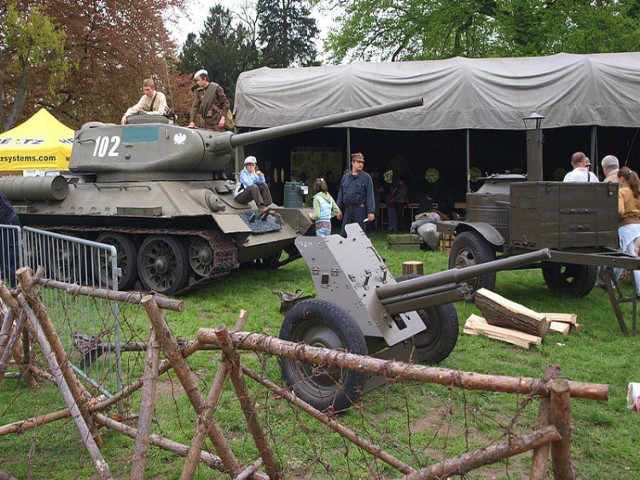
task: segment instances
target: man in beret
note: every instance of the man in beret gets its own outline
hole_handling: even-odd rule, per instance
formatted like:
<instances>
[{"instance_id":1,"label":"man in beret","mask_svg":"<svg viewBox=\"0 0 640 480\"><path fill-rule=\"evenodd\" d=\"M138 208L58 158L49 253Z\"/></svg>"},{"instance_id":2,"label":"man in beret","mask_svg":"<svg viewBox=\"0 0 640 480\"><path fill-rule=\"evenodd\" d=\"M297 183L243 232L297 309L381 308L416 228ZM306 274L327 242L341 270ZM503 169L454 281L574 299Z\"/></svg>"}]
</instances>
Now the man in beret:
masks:
<instances>
[{"instance_id":1,"label":"man in beret","mask_svg":"<svg viewBox=\"0 0 640 480\"><path fill-rule=\"evenodd\" d=\"M226 115L230 108L230 103L222 87L214 82L210 82L207 70L201 69L194 74L194 79L197 83L196 96L190 111L190 119L189 128L196 128L195 121L197 115L200 114L204 122L204 125L198 125L204 128L220 132L225 131L226 119Z\"/></svg>"}]
</instances>

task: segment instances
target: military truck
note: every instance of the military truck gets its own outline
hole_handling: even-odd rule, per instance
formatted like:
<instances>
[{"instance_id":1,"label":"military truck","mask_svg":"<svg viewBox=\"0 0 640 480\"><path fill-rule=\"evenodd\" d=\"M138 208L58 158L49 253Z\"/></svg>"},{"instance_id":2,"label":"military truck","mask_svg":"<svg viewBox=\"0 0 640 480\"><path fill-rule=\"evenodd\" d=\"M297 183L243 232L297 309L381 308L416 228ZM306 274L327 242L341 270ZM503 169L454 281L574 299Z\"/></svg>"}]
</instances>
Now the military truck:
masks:
<instances>
[{"instance_id":1,"label":"military truck","mask_svg":"<svg viewBox=\"0 0 640 480\"><path fill-rule=\"evenodd\" d=\"M277 127L237 134L188 128L166 123L164 117L141 116L139 124L120 125L90 122L75 133L68 175L53 177L9 177L0 179L0 188L12 202L23 225L63 232L115 246L121 271L118 289L130 289L138 279L143 289L169 295L184 292L198 285L226 274L244 263L256 263L269 267L280 266L282 252L287 251L290 260L299 256L293 240L309 231L311 223L305 210L273 207L268 214L259 216L255 204L244 205L234 200L235 182L226 176L225 170L234 148L321 127L422 105L422 97ZM57 252L62 259L75 252Z\"/></svg>"},{"instance_id":2,"label":"military truck","mask_svg":"<svg viewBox=\"0 0 640 480\"><path fill-rule=\"evenodd\" d=\"M449 258L449 268L468 266L488 262L499 256L510 256L545 248L551 250L551 258L528 266L528 268L541 268L545 282L550 289L578 297L586 296L594 287L599 266L637 267L637 261L618 251L617 216L618 184L612 183L575 183L527 181L527 175L498 174L485 177L481 189L466 194L466 219L440 222L437 231L447 235L455 235ZM476 278L471 284L475 290L483 288L494 289L497 274L493 273ZM536 156L528 156L528 171L542 170L541 166L535 165Z\"/></svg>"}]
</instances>

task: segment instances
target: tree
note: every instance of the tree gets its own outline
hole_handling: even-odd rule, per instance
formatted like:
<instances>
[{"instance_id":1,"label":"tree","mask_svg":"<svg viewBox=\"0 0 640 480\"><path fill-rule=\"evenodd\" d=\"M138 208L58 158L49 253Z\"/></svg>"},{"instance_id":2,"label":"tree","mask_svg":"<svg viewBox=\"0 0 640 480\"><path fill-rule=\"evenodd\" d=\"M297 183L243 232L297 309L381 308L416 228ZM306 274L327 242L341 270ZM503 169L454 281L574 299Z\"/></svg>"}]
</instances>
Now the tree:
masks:
<instances>
[{"instance_id":1,"label":"tree","mask_svg":"<svg viewBox=\"0 0 640 480\"><path fill-rule=\"evenodd\" d=\"M11 3L0 8L0 13L4 19L0 27L0 100L0 131L5 131L12 128L22 113L28 95L32 86L31 78L38 77L47 81L50 92L55 90L56 85L63 81L70 67L64 56L64 48L66 37L63 31L57 31L51 19L37 7L29 8L19 12L15 4ZM5 103L11 107L3 123Z\"/></svg>"},{"instance_id":2,"label":"tree","mask_svg":"<svg viewBox=\"0 0 640 480\"><path fill-rule=\"evenodd\" d=\"M314 41L318 36L319 32L315 20L310 15L310 11L303 0L258 0L257 9L259 24L258 41L262 47L263 63L268 66L285 68L295 65L306 66L319 65L316 59L317 53Z\"/></svg>"},{"instance_id":3,"label":"tree","mask_svg":"<svg viewBox=\"0 0 640 480\"><path fill-rule=\"evenodd\" d=\"M182 10L186 0L102 0L98 2L70 2L66 0L20 0L20 11L32 13L35 8L48 17L58 33L64 33L64 61L73 66L64 77L58 73L54 74L56 84L53 92L49 88L49 77L50 64L40 66L37 74L31 74L22 117L29 115L39 108L45 107L65 123L75 128L90 120L113 122L120 118L127 107L136 102L142 93L142 80L147 77L153 77L159 90L170 91L180 78L174 77L175 65L175 46L170 40L162 14L170 9ZM5 92L2 98L4 109L14 100ZM0 66L6 85L9 72L7 64ZM34 69L33 63L23 65L23 69Z\"/></svg>"},{"instance_id":4,"label":"tree","mask_svg":"<svg viewBox=\"0 0 640 480\"><path fill-rule=\"evenodd\" d=\"M259 54L249 30L239 21L235 17L229 9L217 5L211 8L202 30L198 36L190 32L180 54L179 70L190 75L202 68L208 71L210 79L223 87L228 97L232 100L238 75L243 71L257 67L259 63Z\"/></svg>"},{"instance_id":5,"label":"tree","mask_svg":"<svg viewBox=\"0 0 640 480\"><path fill-rule=\"evenodd\" d=\"M638 1L610 0L462 0L455 2L443 0L405 0L401 2L385 0L324 0L342 7L344 13L338 20L338 27L331 32L325 45L333 62L374 59L384 61L434 59L456 56L476 57L546 55L562 52L583 53L634 51L640 47L640 30L638 26Z\"/></svg>"}]
</instances>

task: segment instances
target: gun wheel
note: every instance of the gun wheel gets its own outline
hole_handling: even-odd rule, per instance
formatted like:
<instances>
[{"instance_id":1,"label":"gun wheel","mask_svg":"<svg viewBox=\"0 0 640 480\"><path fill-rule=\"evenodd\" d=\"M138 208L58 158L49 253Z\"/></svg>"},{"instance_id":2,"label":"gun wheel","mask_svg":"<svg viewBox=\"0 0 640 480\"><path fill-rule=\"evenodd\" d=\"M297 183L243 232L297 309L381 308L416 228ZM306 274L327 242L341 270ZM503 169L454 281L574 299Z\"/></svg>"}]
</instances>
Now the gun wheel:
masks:
<instances>
[{"instance_id":1,"label":"gun wheel","mask_svg":"<svg viewBox=\"0 0 640 480\"><path fill-rule=\"evenodd\" d=\"M294 305L285 316L279 335L281 339L298 343L304 343L312 346L347 351L354 354L367 355L368 351L364 336L360 328L348 313L341 308L327 301L314 299L300 302ZM365 374L346 369L313 364L308 362L286 358L282 358L280 362L283 379L298 397L319 410L331 409L335 411L344 410L360 398L366 378Z\"/></svg>"},{"instance_id":2,"label":"gun wheel","mask_svg":"<svg viewBox=\"0 0 640 480\"><path fill-rule=\"evenodd\" d=\"M416 360L421 363L437 363L442 361L448 357L455 347L459 333L459 323L457 313L453 304L449 304L437 305L416 311L425 325L426 329L412 337L412 339L415 349ZM400 282L419 277L419 275L409 274L397 278L396 281Z\"/></svg>"}]
</instances>

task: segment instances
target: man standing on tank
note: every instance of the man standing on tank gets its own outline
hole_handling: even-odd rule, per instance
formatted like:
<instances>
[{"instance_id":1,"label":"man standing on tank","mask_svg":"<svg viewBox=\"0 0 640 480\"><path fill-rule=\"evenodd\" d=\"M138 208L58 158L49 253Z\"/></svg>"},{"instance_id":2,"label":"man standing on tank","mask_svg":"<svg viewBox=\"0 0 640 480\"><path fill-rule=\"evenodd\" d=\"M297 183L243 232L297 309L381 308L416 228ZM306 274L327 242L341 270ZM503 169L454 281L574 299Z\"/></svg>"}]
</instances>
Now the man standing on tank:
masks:
<instances>
[{"instance_id":1,"label":"man standing on tank","mask_svg":"<svg viewBox=\"0 0 640 480\"><path fill-rule=\"evenodd\" d=\"M351 156L351 171L344 174L341 180L336 204L343 213L343 217L341 235L346 238L345 225L352 223L358 223L365 232L365 220L372 223L375 219L375 198L372 178L369 174L363 171L364 163L364 157L362 153L353 153Z\"/></svg>"},{"instance_id":2,"label":"man standing on tank","mask_svg":"<svg viewBox=\"0 0 640 480\"><path fill-rule=\"evenodd\" d=\"M199 112L204 121L204 128L220 132L225 131L226 116L227 112L230 108L230 103L222 87L214 82L210 82L207 70L202 69L195 72L194 79L199 87L196 90L196 97L190 111L190 119L189 128L195 128L195 118Z\"/></svg>"},{"instance_id":3,"label":"man standing on tank","mask_svg":"<svg viewBox=\"0 0 640 480\"><path fill-rule=\"evenodd\" d=\"M143 91L144 93L137 104L127 110L121 119L121 125L125 125L129 116L142 114L159 115L164 115L168 109L166 97L163 93L155 90L155 85L153 79L149 78L143 80Z\"/></svg>"}]
</instances>

